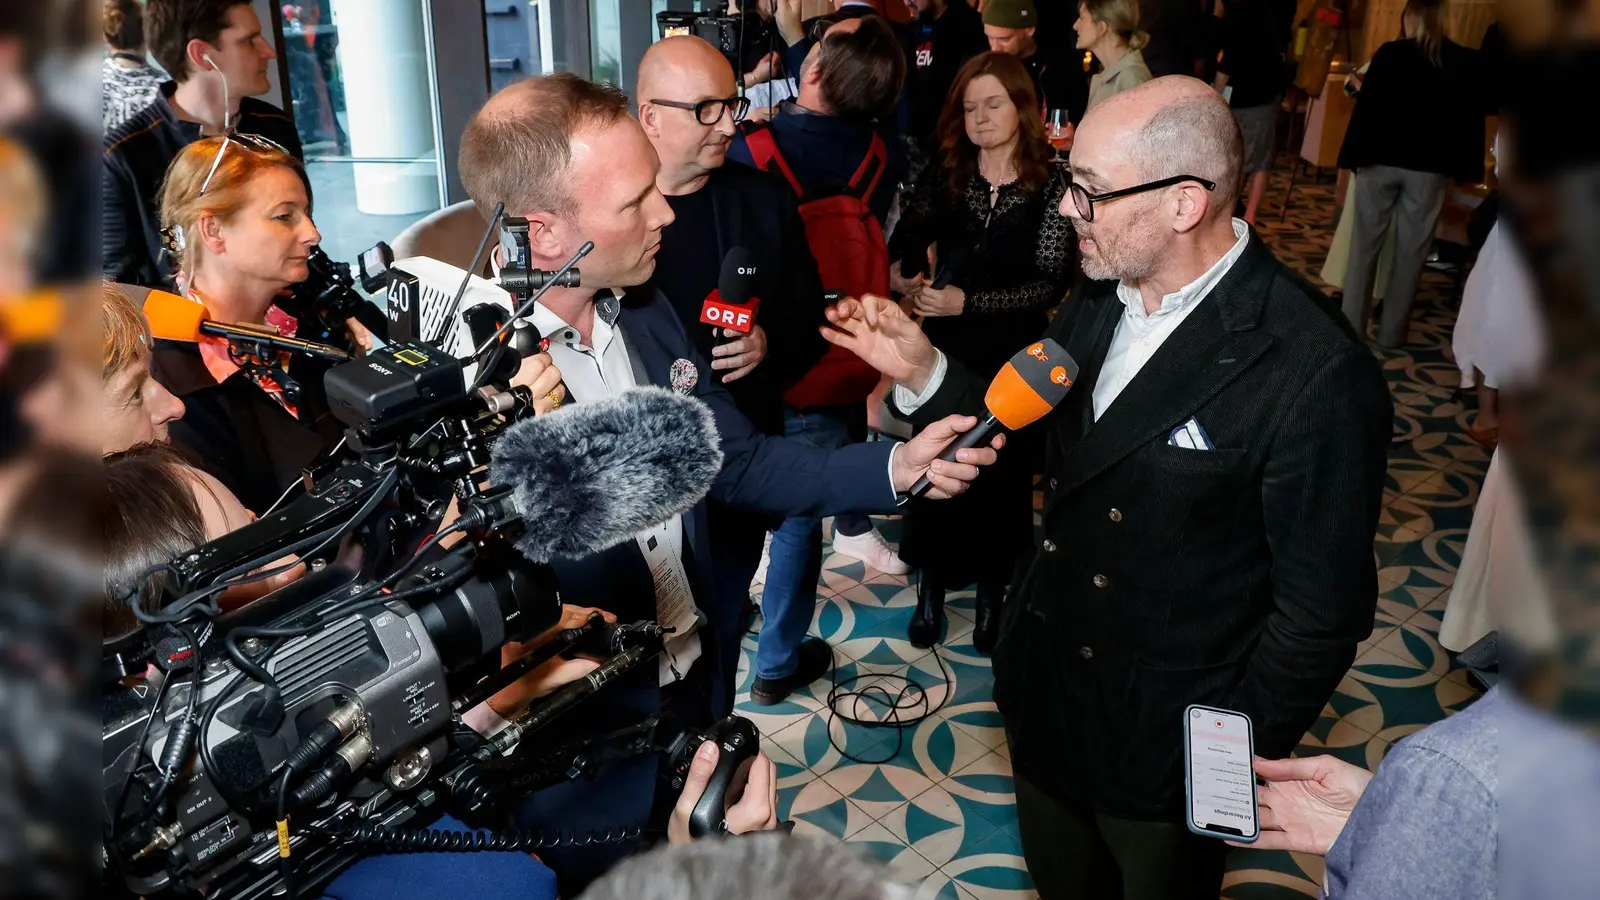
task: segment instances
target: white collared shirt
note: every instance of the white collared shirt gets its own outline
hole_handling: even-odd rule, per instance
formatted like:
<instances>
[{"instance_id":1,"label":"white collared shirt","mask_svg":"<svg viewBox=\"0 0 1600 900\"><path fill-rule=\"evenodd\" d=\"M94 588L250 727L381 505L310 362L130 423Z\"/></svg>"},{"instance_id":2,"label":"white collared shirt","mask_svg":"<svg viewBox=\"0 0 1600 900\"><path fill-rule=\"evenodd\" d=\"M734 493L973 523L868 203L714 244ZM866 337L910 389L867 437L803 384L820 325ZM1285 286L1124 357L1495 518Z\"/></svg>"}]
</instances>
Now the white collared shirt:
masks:
<instances>
[{"instance_id":1,"label":"white collared shirt","mask_svg":"<svg viewBox=\"0 0 1600 900\"><path fill-rule=\"evenodd\" d=\"M578 329L570 325L541 303L536 303L528 320L549 343L549 352L570 394L579 401L589 402L637 387L637 382L623 333L616 321L620 308L620 297L614 292L602 292L596 296L590 346L583 344ZM695 630L670 635L660 658L661 684L666 685L680 679L701 655L701 638ZM681 514L675 514L664 526L672 554L682 561L684 537Z\"/></svg>"},{"instance_id":2,"label":"white collared shirt","mask_svg":"<svg viewBox=\"0 0 1600 900\"><path fill-rule=\"evenodd\" d=\"M1249 225L1236 217L1232 223L1237 240L1231 249L1200 277L1177 291L1163 296L1159 308L1153 313L1146 314L1142 294L1137 287L1124 282L1118 284L1116 292L1125 309L1118 323L1093 391L1094 418L1096 422L1138 374L1163 344L1229 271L1248 245Z\"/></svg>"},{"instance_id":3,"label":"white collared shirt","mask_svg":"<svg viewBox=\"0 0 1600 900\"><path fill-rule=\"evenodd\" d=\"M1126 308L1118 323L1093 392L1094 417L1096 421L1129 384L1165 341L1223 278L1248 246L1250 229L1242 219L1234 218L1232 224L1237 241L1228 252L1196 280L1163 298L1160 308L1153 314L1145 314L1142 295L1136 286L1119 282L1116 294ZM934 371L923 390L917 394L898 384L894 388L894 405L903 412L912 413L930 398L942 383L949 367L943 352L939 351Z\"/></svg>"}]
</instances>

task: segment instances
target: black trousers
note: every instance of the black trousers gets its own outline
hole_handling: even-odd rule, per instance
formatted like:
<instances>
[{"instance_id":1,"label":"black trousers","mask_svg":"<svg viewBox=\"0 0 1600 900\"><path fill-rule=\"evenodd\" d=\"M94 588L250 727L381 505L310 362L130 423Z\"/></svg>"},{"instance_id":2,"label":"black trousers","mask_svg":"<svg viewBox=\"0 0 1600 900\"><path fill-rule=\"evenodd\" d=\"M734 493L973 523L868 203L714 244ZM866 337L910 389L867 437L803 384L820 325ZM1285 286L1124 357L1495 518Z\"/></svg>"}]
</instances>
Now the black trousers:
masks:
<instances>
[{"instance_id":1,"label":"black trousers","mask_svg":"<svg viewBox=\"0 0 1600 900\"><path fill-rule=\"evenodd\" d=\"M1071 807L1046 794L1019 775L1013 775L1023 851L1027 868L1043 900L1218 900L1227 847L1220 841L1195 835L1181 824L1126 820Z\"/></svg>"}]
</instances>

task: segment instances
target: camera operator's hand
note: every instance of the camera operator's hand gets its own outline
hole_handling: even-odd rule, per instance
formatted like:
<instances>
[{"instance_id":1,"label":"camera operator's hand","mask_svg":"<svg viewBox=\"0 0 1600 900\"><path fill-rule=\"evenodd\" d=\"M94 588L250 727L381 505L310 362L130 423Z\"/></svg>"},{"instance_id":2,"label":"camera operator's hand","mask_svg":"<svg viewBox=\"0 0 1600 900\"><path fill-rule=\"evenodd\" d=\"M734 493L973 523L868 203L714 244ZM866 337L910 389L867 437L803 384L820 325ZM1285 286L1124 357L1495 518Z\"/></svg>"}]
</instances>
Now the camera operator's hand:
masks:
<instances>
[{"instance_id":1,"label":"camera operator's hand","mask_svg":"<svg viewBox=\"0 0 1600 900\"><path fill-rule=\"evenodd\" d=\"M586 677L599 667L600 663L594 660L556 657L536 668L491 697L487 702L494 712L504 718L509 718L519 713L535 700L543 697L563 686ZM582 626L597 611L609 624L616 621L615 615L591 608L563 605L561 619L555 626L526 643L510 642L501 648L501 667L510 664L552 639L562 631Z\"/></svg>"},{"instance_id":2,"label":"camera operator's hand","mask_svg":"<svg viewBox=\"0 0 1600 900\"><path fill-rule=\"evenodd\" d=\"M733 382L748 375L767 356L768 344L764 329L759 325L755 325L750 333L713 346L711 369L719 371L731 371L721 379L723 383ZM723 337L732 337L738 333L723 329Z\"/></svg>"},{"instance_id":3,"label":"camera operator's hand","mask_svg":"<svg viewBox=\"0 0 1600 900\"><path fill-rule=\"evenodd\" d=\"M746 76L745 81L746 87L750 87L771 81L780 58L778 52L774 51L764 56Z\"/></svg>"},{"instance_id":4,"label":"camera operator's hand","mask_svg":"<svg viewBox=\"0 0 1600 900\"><path fill-rule=\"evenodd\" d=\"M511 380L511 385L527 387L534 398L534 412L536 416L545 414L560 406L566 396L560 370L554 364L550 355L546 352L526 357L522 361L518 370Z\"/></svg>"},{"instance_id":5,"label":"camera operator's hand","mask_svg":"<svg viewBox=\"0 0 1600 900\"><path fill-rule=\"evenodd\" d=\"M762 751L752 761L747 782L741 798L727 810L725 818L728 830L732 835L777 829L777 783L775 763ZM717 764L719 749L715 741L705 741L697 751L685 780L685 785L672 812L668 826L669 843L687 843L693 840L689 830L689 819L696 804L700 799Z\"/></svg>"},{"instance_id":6,"label":"camera operator's hand","mask_svg":"<svg viewBox=\"0 0 1600 900\"><path fill-rule=\"evenodd\" d=\"M541 646L558 636L562 631L574 629L586 624L592 614L599 613L607 624L614 624L618 621L615 614L600 609L567 604L563 604L561 617L558 623L526 644L520 645L512 644L507 646L523 647L529 649ZM518 652L509 659L519 658L524 653ZM509 662L503 651L503 664Z\"/></svg>"},{"instance_id":7,"label":"camera operator's hand","mask_svg":"<svg viewBox=\"0 0 1600 900\"><path fill-rule=\"evenodd\" d=\"M776 4L773 18L783 39L787 45L793 46L804 38L801 13L801 0L776 0Z\"/></svg>"},{"instance_id":8,"label":"camera operator's hand","mask_svg":"<svg viewBox=\"0 0 1600 900\"><path fill-rule=\"evenodd\" d=\"M348 335L354 344L360 348L360 355L372 352L374 345L374 336L360 321L353 317L348 317L344 323Z\"/></svg>"}]
</instances>

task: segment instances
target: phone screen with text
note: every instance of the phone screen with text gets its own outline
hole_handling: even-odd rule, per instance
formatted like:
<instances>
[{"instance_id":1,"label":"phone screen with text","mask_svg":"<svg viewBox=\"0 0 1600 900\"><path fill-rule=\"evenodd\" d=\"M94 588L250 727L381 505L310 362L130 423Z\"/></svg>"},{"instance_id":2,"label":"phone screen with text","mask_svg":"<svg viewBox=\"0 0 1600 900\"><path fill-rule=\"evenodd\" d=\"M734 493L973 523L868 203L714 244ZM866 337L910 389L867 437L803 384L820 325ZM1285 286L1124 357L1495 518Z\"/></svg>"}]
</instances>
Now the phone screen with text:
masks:
<instances>
[{"instance_id":1,"label":"phone screen with text","mask_svg":"<svg viewBox=\"0 0 1600 900\"><path fill-rule=\"evenodd\" d=\"M1186 714L1189 774L1188 781L1191 824L1198 830L1252 841L1259 831L1252 761L1253 752L1250 722L1245 716L1217 709L1190 708Z\"/></svg>"}]
</instances>

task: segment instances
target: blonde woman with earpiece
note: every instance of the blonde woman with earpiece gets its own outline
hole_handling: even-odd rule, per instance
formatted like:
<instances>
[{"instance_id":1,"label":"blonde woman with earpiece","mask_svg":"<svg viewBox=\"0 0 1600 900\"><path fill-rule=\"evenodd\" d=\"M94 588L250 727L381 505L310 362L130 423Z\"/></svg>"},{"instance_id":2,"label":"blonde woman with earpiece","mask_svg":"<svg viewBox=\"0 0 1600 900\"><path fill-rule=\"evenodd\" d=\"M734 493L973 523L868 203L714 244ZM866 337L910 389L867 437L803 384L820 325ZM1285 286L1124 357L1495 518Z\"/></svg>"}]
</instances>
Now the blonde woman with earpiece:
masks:
<instances>
[{"instance_id":1,"label":"blonde woman with earpiece","mask_svg":"<svg viewBox=\"0 0 1600 900\"><path fill-rule=\"evenodd\" d=\"M1149 34L1139 29L1139 0L1083 0L1079 4L1079 15L1074 25L1077 35L1077 48L1091 52L1102 68L1091 77L1087 109L1091 109L1105 99L1149 81L1153 77L1145 62L1141 50L1148 42Z\"/></svg>"}]
</instances>

